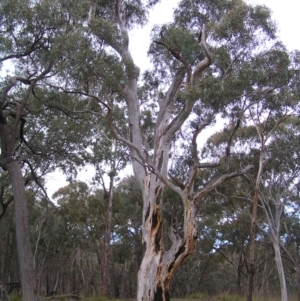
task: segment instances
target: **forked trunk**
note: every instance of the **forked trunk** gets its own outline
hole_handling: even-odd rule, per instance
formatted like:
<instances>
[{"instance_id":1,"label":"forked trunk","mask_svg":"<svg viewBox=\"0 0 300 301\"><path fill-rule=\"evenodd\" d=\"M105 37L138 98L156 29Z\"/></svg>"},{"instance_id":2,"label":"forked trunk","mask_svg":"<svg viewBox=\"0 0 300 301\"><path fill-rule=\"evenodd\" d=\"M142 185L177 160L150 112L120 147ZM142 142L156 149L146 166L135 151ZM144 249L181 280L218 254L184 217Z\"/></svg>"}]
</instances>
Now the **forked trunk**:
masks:
<instances>
[{"instance_id":1,"label":"forked trunk","mask_svg":"<svg viewBox=\"0 0 300 301\"><path fill-rule=\"evenodd\" d=\"M137 301L166 301L170 300L169 285L174 272L179 265L181 265L185 258L189 256L194 251L197 234L194 222L195 212L193 201L189 201L187 197L183 201L185 204L184 227L184 237L181 238L170 235L173 244L169 250L164 250L163 243L163 226L161 212L161 194L162 188L157 180L155 175L147 175L145 185L147 191L144 197L144 204L145 204L143 216L143 240L145 247L145 253L140 268L138 276L138 282Z\"/></svg>"},{"instance_id":2,"label":"forked trunk","mask_svg":"<svg viewBox=\"0 0 300 301\"><path fill-rule=\"evenodd\" d=\"M29 238L28 217L27 198L26 200L25 189L22 173L19 163L16 161L11 161L8 165L8 171L11 178L14 200L15 220L16 234L18 257L19 263L20 277L22 289L22 301L36 301L40 300L37 290L37 280L35 271L34 266L33 256L31 246Z\"/></svg>"}]
</instances>

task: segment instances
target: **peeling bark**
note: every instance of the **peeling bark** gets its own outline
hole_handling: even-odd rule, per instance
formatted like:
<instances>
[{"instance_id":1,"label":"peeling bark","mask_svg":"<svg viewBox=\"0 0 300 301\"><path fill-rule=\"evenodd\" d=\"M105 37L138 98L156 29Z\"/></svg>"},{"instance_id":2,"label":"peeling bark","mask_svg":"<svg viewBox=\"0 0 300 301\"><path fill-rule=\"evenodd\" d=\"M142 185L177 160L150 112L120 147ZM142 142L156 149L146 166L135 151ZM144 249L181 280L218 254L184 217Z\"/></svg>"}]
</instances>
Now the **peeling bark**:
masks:
<instances>
[{"instance_id":1,"label":"peeling bark","mask_svg":"<svg viewBox=\"0 0 300 301\"><path fill-rule=\"evenodd\" d=\"M182 194L182 200L185 204L184 221L184 234L183 238L174 238L170 250L164 250L162 239L162 229L161 202L156 201L161 198L161 183L157 182L154 175L149 175L147 181L153 184L148 187L147 192L144 196L144 203L148 204L143 220L143 237L146 249L140 268L138 276L138 282L137 299L141 301L149 300L170 301L169 284L171 279L176 269L182 264L186 257L193 253L195 246L195 240L197 237L197 233L195 225L195 213L194 202L189 200L186 194Z\"/></svg>"}]
</instances>

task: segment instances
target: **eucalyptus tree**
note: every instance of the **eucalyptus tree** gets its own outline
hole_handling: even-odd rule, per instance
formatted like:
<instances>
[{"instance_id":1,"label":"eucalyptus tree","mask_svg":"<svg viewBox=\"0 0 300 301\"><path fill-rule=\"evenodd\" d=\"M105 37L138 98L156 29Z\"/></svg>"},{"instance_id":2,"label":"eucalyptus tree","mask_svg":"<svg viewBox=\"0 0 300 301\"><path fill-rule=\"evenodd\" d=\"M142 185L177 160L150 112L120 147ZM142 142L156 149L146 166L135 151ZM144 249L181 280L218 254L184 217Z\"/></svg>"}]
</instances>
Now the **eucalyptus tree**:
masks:
<instances>
[{"instance_id":1,"label":"eucalyptus tree","mask_svg":"<svg viewBox=\"0 0 300 301\"><path fill-rule=\"evenodd\" d=\"M141 226L142 222L141 214L142 210L142 195L134 176L130 176L122 179L116 188L113 213L114 226L112 240L112 250L114 266L114 282L115 294L121 298L133 298L136 294L136 289L137 277L140 263L142 259L143 251L141 242L142 234Z\"/></svg>"},{"instance_id":2,"label":"eucalyptus tree","mask_svg":"<svg viewBox=\"0 0 300 301\"><path fill-rule=\"evenodd\" d=\"M240 117L245 107L245 99L249 94L258 95L264 94L271 89L259 79L251 79L253 67L260 68L254 61L257 54L266 46L265 41L275 37L275 28L270 18L270 10L261 6L250 6L241 1L230 1L214 2L201 0L195 1L180 1L174 15L174 21L167 25L157 26L153 29L149 52L154 68L144 74L142 87L139 83L140 74L129 49L129 31L134 27L145 23L148 9L159 1L91 1L90 5L82 8L81 14L73 18L73 26L78 25L78 32L84 32L85 44L81 47L75 39L71 57L66 55L66 61L61 66L60 78L65 79L60 87L65 92L79 95L90 100L85 109L96 117L106 119L115 138L128 146L135 176L143 196L143 215L142 224L145 253L139 270L137 296L137 300L169 300L169 283L175 270L194 250L197 233L195 218L195 204L206 194L223 182L243 174L249 170L251 166L231 168L229 161L231 137L228 141L228 147L225 153L225 164L222 174L217 174L202 185L195 185L195 180L200 177L203 169L215 166L217 163L203 163L199 157L197 141L203 129L214 122L218 113L228 114L233 120ZM163 246L163 187L172 188L180 197L183 205L184 229L181 236L172 231L168 231L172 244L168 249ZM187 132L186 141L190 146L190 160L184 161L185 176L178 180L169 167L172 146L178 139L181 129ZM121 108L128 121L126 132L122 132L114 121ZM145 109L151 112L144 120L142 113ZM59 85L48 82L54 87ZM150 122L155 127L147 126Z\"/></svg>"},{"instance_id":3,"label":"eucalyptus tree","mask_svg":"<svg viewBox=\"0 0 300 301\"><path fill-rule=\"evenodd\" d=\"M284 253L287 254L288 258L292 263L295 269L297 292L297 297L300 301L300 260L299 251L300 247L299 230L299 218L298 214L299 210L299 191L298 193L297 200L293 205L287 213L286 211L283 224L285 232L286 240L280 245L284 248Z\"/></svg>"},{"instance_id":4,"label":"eucalyptus tree","mask_svg":"<svg viewBox=\"0 0 300 301\"><path fill-rule=\"evenodd\" d=\"M260 225L268 234L272 243L275 253L275 257L282 294L282 300L287 294L286 280L282 256L282 248L285 248L285 242L291 238L289 228L286 227L287 223L293 224L294 219L299 219L297 212L299 203L298 196L298 192L299 164L298 166L299 150L298 144L299 138L299 117L297 116L290 119L280 126L274 134L273 140L269 145L266 151L265 168L263 179L263 185L260 192L260 203L265 214L266 218L265 224ZM297 277L297 283L299 283L298 264L299 257L292 247L292 253L286 252L288 256L293 262ZM290 156L285 156L287 152ZM298 287L298 297L299 295L299 285Z\"/></svg>"},{"instance_id":5,"label":"eucalyptus tree","mask_svg":"<svg viewBox=\"0 0 300 301\"><path fill-rule=\"evenodd\" d=\"M276 133L284 122L296 114L299 107L299 52L288 53L282 44L276 43L269 49L265 50L254 58L252 71L249 73L249 77L255 87L256 91L261 90L262 93L249 93L245 98L245 113L241 120L243 127L237 131L237 137L232 142L232 152L240 158L245 160L247 153L249 158L256 167L251 178L253 181L253 191L252 204L249 259L247 264L248 276L248 290L247 299L252 300L253 280L256 268L255 261L255 243L258 205L262 200L260 195L261 191L261 185L265 186L264 173L269 174L266 165L268 161L275 153L266 155L274 139L280 143ZM223 139L222 145L224 150L229 146L225 138L228 134L225 133L215 136L215 142ZM286 300L287 296L286 288L285 292L282 298ZM280 69L280 73L276 72ZM219 141L218 145L221 146Z\"/></svg>"},{"instance_id":6,"label":"eucalyptus tree","mask_svg":"<svg viewBox=\"0 0 300 301\"><path fill-rule=\"evenodd\" d=\"M282 123L295 114L299 105L299 89L298 85L299 69L298 58L299 54L288 54L282 45L278 44L269 51L265 52L265 57L267 57L269 64L273 64L273 73L267 75L268 81L272 88L263 99L261 103L253 105L249 110L249 118L254 125L258 137L259 151L258 168L256 176L253 200L253 206L251 222L251 228L250 253L249 262L250 266L248 282L248 300L251 300L251 285L255 271L254 259L255 231L257 208L260 197L260 188L267 158L265 157L265 153L271 140L274 139L274 133ZM287 300L287 293L279 248L278 235L276 240L273 234L272 239L274 246L279 276L281 284L282 300ZM279 229L279 220L270 227L277 232ZM279 74L275 74L276 67L286 71ZM280 214L278 214L276 219L280 219ZM275 224L277 224L277 230L274 229ZM284 211L284 206L277 205L283 209ZM270 220L268 213L266 217ZM266 203L262 201L262 206Z\"/></svg>"},{"instance_id":7,"label":"eucalyptus tree","mask_svg":"<svg viewBox=\"0 0 300 301\"><path fill-rule=\"evenodd\" d=\"M74 40L74 51L70 50L62 67L60 74L63 84L59 87L67 93L80 94L83 100L90 99L84 111L93 113L95 117L106 119L114 137L129 147L135 176L143 195L143 242L146 250L140 267L137 294L138 300L169 300L169 282L175 270L193 251L197 233L195 221L195 203L211 190L220 184L249 170L250 166L236 169L229 164L230 144L230 135L225 156L225 164L222 174L216 174L202 185L195 185L196 178L201 176L201 171L206 168L216 166L216 161L212 164L200 162L197 146L198 137L204 128L213 123L218 113L228 114L232 119L240 117L246 105L245 99L251 94L254 102L255 98L272 90L263 74L251 72L257 57L266 46L265 42L275 38L275 28L267 8L260 6L253 7L241 1L180 1L174 15L174 22L153 29L149 52L154 68L146 73L143 78L144 87L139 86L139 71L130 52L129 43L129 32L132 27L146 23L147 9L159 1L117 1L93 1L82 5L80 10L74 10L73 25L81 31L84 43ZM163 226L162 208L164 202L162 192L164 187L168 187L180 195L183 204L184 230L181 237L170 230L171 247L166 250L163 245ZM184 164L185 177L176 180L169 167L172 146L178 149L180 129L187 133L186 141L190 146L190 160ZM116 114L121 109L128 120L127 132L122 132L114 122ZM147 120L154 124L152 129L142 117L143 110L151 110ZM275 72L274 65L268 66L261 53L260 58L270 72ZM52 87L60 85L52 82Z\"/></svg>"},{"instance_id":8,"label":"eucalyptus tree","mask_svg":"<svg viewBox=\"0 0 300 301\"><path fill-rule=\"evenodd\" d=\"M97 199L99 196L94 195L91 190L85 182L78 182L74 181L68 185L57 190L52 196L60 206L56 209L57 213L53 220L57 223L55 236L58 236L58 242L53 241L55 247L56 242L57 254L54 254L51 264L55 267L48 272L52 279L50 283L52 290L59 294L72 293L88 295L92 293L98 293L101 291L100 286L100 275L97 271L99 267L96 260L97 256L94 242L101 239L105 234L105 206Z\"/></svg>"},{"instance_id":9,"label":"eucalyptus tree","mask_svg":"<svg viewBox=\"0 0 300 301\"><path fill-rule=\"evenodd\" d=\"M102 293L109 296L113 296L114 294L111 276L112 264L112 252L111 247L112 235L114 192L120 180L119 173L124 169L129 161L128 152L127 148L110 133L107 123L100 119L95 134L94 132L93 142L91 146L91 161L96 171L96 173L93 180L97 187L100 183L100 188L103 192L103 200L99 200L99 202L104 201L106 208L106 228L104 238L104 248L102 258L102 266L101 270L102 276ZM124 128L125 121L120 111L117 121L119 129Z\"/></svg>"}]
</instances>

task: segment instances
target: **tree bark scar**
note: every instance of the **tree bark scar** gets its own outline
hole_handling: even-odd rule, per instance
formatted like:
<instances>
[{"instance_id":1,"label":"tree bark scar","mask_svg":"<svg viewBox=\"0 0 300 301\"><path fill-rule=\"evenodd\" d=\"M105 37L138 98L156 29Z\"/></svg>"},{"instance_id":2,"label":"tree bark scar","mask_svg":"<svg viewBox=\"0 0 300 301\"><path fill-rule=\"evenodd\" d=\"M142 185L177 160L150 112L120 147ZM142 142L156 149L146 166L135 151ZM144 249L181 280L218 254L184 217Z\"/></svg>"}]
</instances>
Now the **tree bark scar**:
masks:
<instances>
[{"instance_id":1,"label":"tree bark scar","mask_svg":"<svg viewBox=\"0 0 300 301\"><path fill-rule=\"evenodd\" d=\"M146 247L147 245L145 241L143 241L142 244L142 249L144 253L146 249Z\"/></svg>"},{"instance_id":2,"label":"tree bark scar","mask_svg":"<svg viewBox=\"0 0 300 301\"><path fill-rule=\"evenodd\" d=\"M161 225L160 225L157 233L155 237L155 252L159 252L161 249L161 243L162 233L162 229Z\"/></svg>"},{"instance_id":3,"label":"tree bark scar","mask_svg":"<svg viewBox=\"0 0 300 301\"><path fill-rule=\"evenodd\" d=\"M162 287L158 284L154 293L154 297L153 301L163 301L163 292Z\"/></svg>"},{"instance_id":4,"label":"tree bark scar","mask_svg":"<svg viewBox=\"0 0 300 301\"><path fill-rule=\"evenodd\" d=\"M132 129L133 131L133 124L130 123L129 126L130 138L130 142L133 142Z\"/></svg>"},{"instance_id":5,"label":"tree bark scar","mask_svg":"<svg viewBox=\"0 0 300 301\"><path fill-rule=\"evenodd\" d=\"M170 301L170 296L169 291L167 288L165 291L165 301Z\"/></svg>"},{"instance_id":6,"label":"tree bark scar","mask_svg":"<svg viewBox=\"0 0 300 301\"><path fill-rule=\"evenodd\" d=\"M145 217L145 222L147 220L150 214L150 205L149 203Z\"/></svg>"},{"instance_id":7,"label":"tree bark scar","mask_svg":"<svg viewBox=\"0 0 300 301\"><path fill-rule=\"evenodd\" d=\"M159 186L158 187L157 186L155 190L155 194L157 197L160 187L161 186Z\"/></svg>"},{"instance_id":8,"label":"tree bark scar","mask_svg":"<svg viewBox=\"0 0 300 301\"><path fill-rule=\"evenodd\" d=\"M157 208L153 211L152 218L152 222L151 226L152 230L156 229L157 226L159 222L160 217L159 216L160 212L159 214L159 208Z\"/></svg>"},{"instance_id":9,"label":"tree bark scar","mask_svg":"<svg viewBox=\"0 0 300 301\"><path fill-rule=\"evenodd\" d=\"M175 255L174 258L174 259L170 265L169 264L168 272L170 273L172 271L174 264L179 256L185 251L185 245L182 245L178 250Z\"/></svg>"},{"instance_id":10,"label":"tree bark scar","mask_svg":"<svg viewBox=\"0 0 300 301\"><path fill-rule=\"evenodd\" d=\"M160 187L159 185L157 188L156 186L155 193L155 197L156 197L155 201L158 206L160 203L160 196L162 189L161 185Z\"/></svg>"},{"instance_id":11,"label":"tree bark scar","mask_svg":"<svg viewBox=\"0 0 300 301\"><path fill-rule=\"evenodd\" d=\"M164 150L163 152L162 150L161 155L159 159L158 165L158 169L160 172L163 164L163 160Z\"/></svg>"}]
</instances>

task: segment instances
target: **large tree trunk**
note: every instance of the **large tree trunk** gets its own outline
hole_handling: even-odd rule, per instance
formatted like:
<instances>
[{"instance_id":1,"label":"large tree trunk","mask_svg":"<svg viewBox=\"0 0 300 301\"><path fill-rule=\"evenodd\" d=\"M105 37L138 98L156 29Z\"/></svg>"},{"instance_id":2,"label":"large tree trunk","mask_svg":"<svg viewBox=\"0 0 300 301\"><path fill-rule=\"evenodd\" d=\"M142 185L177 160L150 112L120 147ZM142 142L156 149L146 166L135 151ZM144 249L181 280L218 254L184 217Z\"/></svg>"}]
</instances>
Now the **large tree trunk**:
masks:
<instances>
[{"instance_id":1,"label":"large tree trunk","mask_svg":"<svg viewBox=\"0 0 300 301\"><path fill-rule=\"evenodd\" d=\"M194 202L189 200L187 196L183 199L185 205L184 220L184 237L182 238L169 234L173 244L169 250L165 250L163 246L163 227L161 211L161 199L162 185L155 175L148 175L145 181L143 223L143 242L145 246L145 253L139 271L138 278L137 301L162 301L170 301L169 284L175 270L194 250L197 233L195 225L195 213Z\"/></svg>"},{"instance_id":2,"label":"large tree trunk","mask_svg":"<svg viewBox=\"0 0 300 301\"><path fill-rule=\"evenodd\" d=\"M14 198L15 220L17 247L19 263L20 277L22 288L22 301L36 301L40 300L39 295L37 291L37 281L34 266L33 256L29 237L28 216L27 199L26 199L24 182L21 169L19 163L16 161L11 161L8 165L8 171L11 178Z\"/></svg>"}]
</instances>

